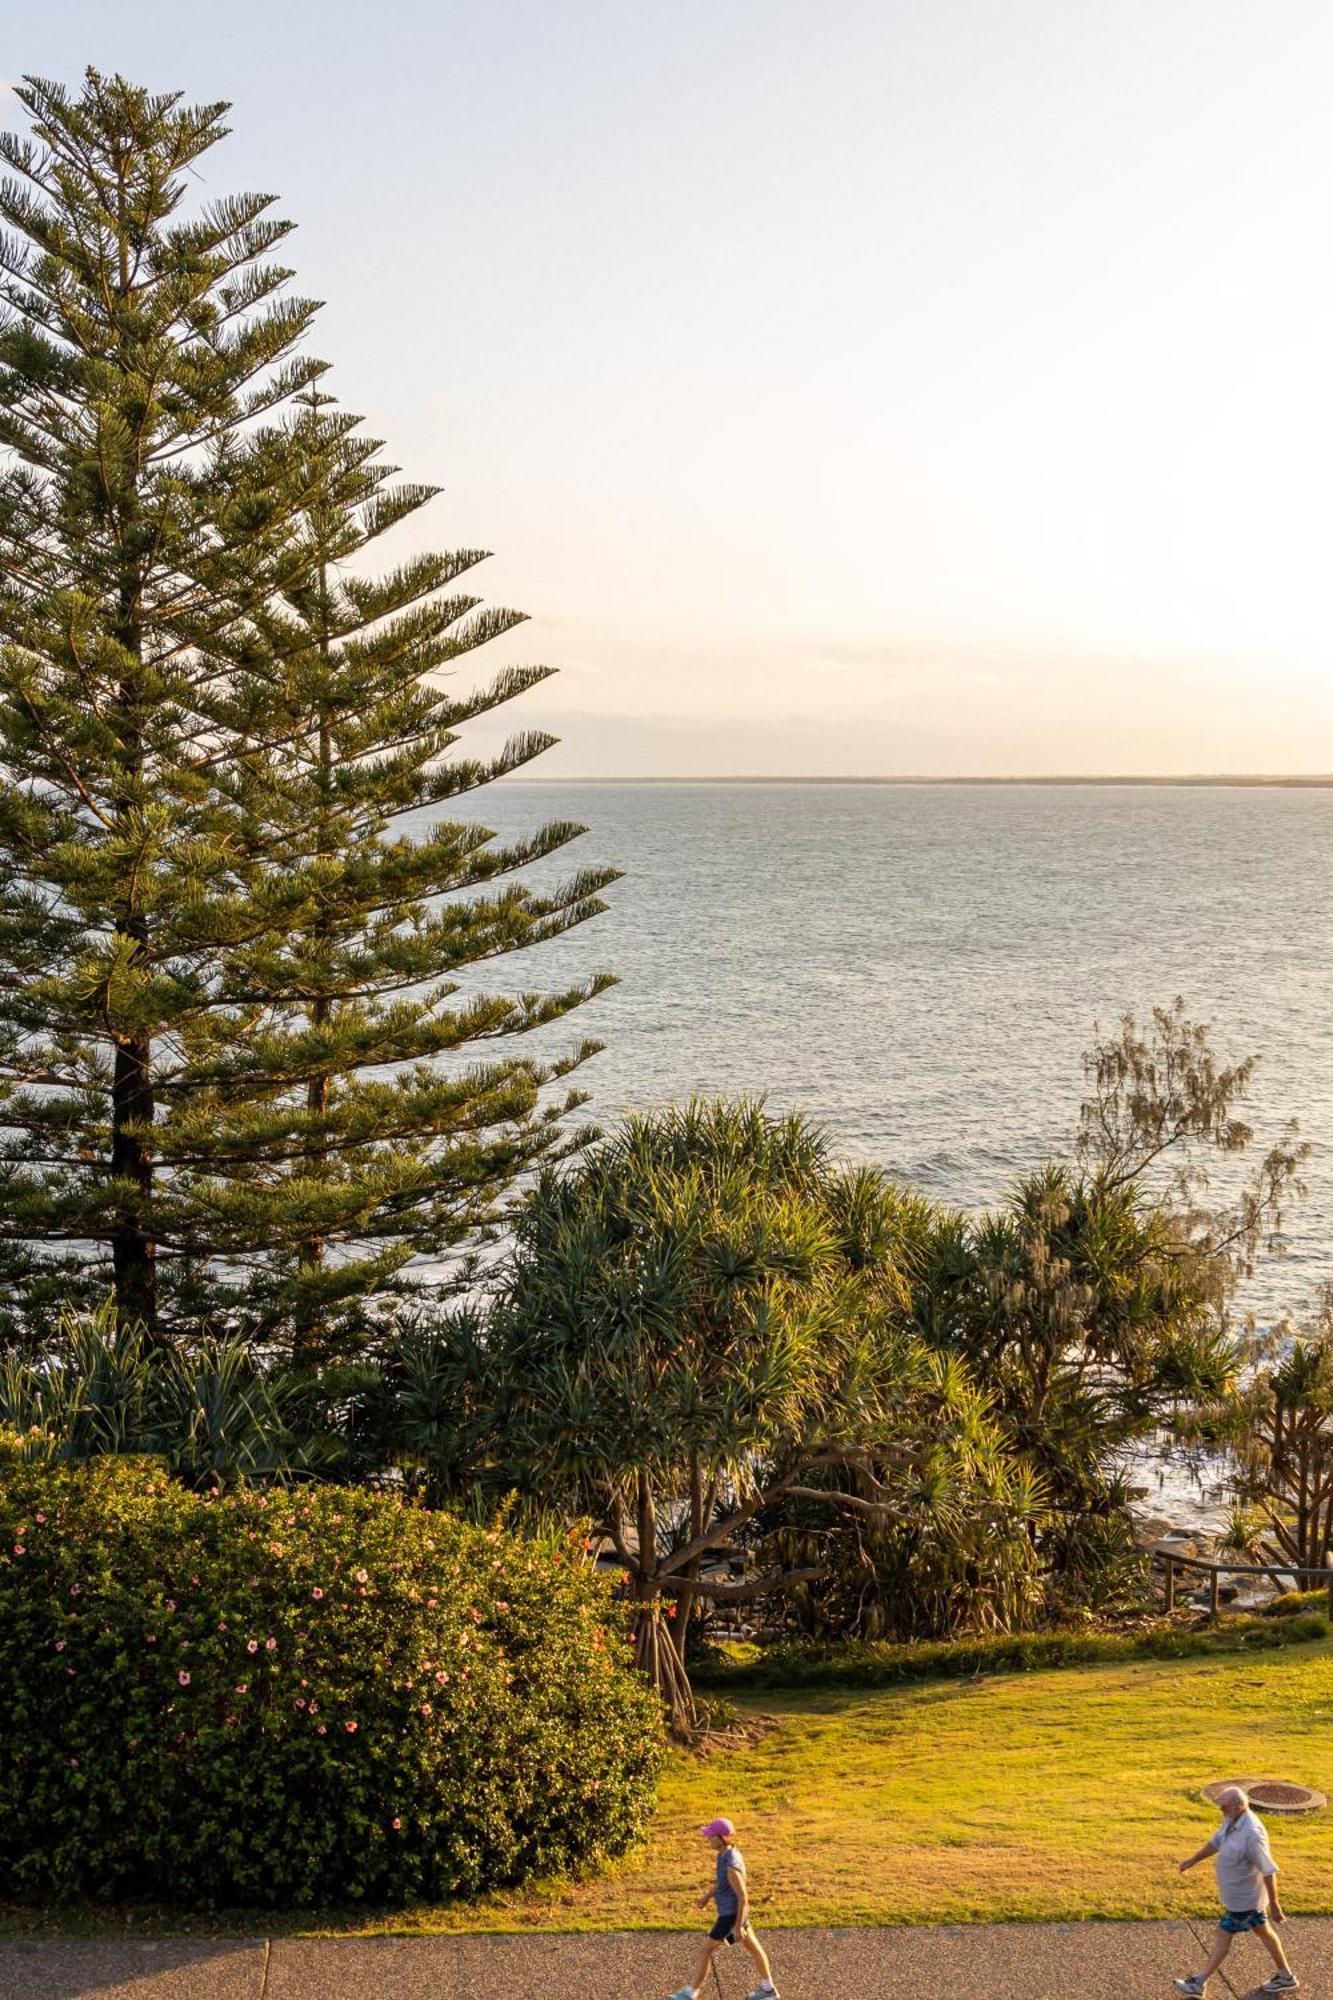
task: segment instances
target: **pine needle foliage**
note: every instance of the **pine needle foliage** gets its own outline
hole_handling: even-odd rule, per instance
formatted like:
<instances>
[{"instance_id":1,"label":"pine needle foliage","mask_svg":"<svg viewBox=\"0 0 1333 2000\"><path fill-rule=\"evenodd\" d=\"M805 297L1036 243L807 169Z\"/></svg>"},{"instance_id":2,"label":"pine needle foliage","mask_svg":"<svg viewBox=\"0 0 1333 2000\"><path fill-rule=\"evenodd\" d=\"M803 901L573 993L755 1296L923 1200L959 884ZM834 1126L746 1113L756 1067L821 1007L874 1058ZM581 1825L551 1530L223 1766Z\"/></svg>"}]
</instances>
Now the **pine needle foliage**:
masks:
<instances>
[{"instance_id":1,"label":"pine needle foliage","mask_svg":"<svg viewBox=\"0 0 1333 2000\"><path fill-rule=\"evenodd\" d=\"M376 569L377 543L427 505L434 489L407 483L318 386L325 367L303 349L316 310L275 257L290 229L261 194L188 205L195 164L224 134L225 104L192 106L89 71L80 94L31 78L19 91L32 133L0 136L0 672L0 1275L8 1337L40 1338L60 1309L112 1294L118 1316L165 1340L185 1326L293 1345L312 1358L354 1347L417 1271L483 1231L525 1170L576 1141L567 1119L583 1097L564 1080L594 1045L546 1061L491 1046L558 1020L606 983L597 977L547 993L485 993L474 968L554 937L595 912L611 873L588 869L539 894L517 874L583 831L563 822L506 844L458 816L465 795L526 763L552 739L521 733L489 760L454 754L461 726L543 680L547 668L512 668L470 692L455 677L464 657L521 622L458 586L484 552L421 553Z\"/></svg>"}]
</instances>

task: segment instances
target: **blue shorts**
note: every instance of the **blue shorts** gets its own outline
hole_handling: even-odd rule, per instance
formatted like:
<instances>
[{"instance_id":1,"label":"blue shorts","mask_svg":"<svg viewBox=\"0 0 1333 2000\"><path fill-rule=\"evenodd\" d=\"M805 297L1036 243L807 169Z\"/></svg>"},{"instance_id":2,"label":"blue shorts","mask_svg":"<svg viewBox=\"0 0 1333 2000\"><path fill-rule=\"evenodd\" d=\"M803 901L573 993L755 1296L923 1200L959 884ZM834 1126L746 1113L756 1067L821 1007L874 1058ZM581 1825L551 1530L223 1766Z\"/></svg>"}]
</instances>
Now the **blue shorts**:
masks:
<instances>
[{"instance_id":1,"label":"blue shorts","mask_svg":"<svg viewBox=\"0 0 1333 2000\"><path fill-rule=\"evenodd\" d=\"M1221 1930L1230 1935L1240 1934L1266 1927L1267 1917L1265 1911L1251 1910L1242 1912L1226 1911L1219 1921Z\"/></svg>"},{"instance_id":2,"label":"blue shorts","mask_svg":"<svg viewBox=\"0 0 1333 2000\"><path fill-rule=\"evenodd\" d=\"M733 1911L724 1915L720 1913L708 1934L711 1941L733 1944L738 1940L741 1928L738 1924L738 1913Z\"/></svg>"}]
</instances>

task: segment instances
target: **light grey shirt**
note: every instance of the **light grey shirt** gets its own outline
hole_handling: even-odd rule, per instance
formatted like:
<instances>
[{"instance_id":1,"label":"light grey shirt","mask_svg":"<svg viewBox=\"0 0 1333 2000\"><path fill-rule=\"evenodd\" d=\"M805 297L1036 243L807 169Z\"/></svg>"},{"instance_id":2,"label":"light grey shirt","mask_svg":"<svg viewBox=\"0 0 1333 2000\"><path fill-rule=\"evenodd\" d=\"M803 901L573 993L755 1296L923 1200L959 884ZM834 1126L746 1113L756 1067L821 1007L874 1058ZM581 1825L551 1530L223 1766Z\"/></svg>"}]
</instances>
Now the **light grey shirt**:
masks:
<instances>
[{"instance_id":1,"label":"light grey shirt","mask_svg":"<svg viewBox=\"0 0 1333 2000\"><path fill-rule=\"evenodd\" d=\"M1269 1901L1267 1880L1278 1872L1270 1852L1266 1830L1252 1810L1247 1809L1232 1820L1226 1820L1206 1846L1214 1856L1219 1892L1224 1908L1229 1911L1241 1912L1266 1909Z\"/></svg>"}]
</instances>

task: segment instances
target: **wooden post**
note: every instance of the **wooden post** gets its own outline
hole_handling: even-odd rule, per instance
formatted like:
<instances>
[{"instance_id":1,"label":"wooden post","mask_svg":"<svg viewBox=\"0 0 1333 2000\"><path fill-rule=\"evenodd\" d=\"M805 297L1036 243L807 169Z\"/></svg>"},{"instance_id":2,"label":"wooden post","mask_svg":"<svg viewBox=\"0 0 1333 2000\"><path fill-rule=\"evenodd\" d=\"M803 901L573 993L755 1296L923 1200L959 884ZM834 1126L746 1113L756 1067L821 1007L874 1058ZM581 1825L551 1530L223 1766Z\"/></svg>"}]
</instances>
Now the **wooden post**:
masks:
<instances>
[{"instance_id":1,"label":"wooden post","mask_svg":"<svg viewBox=\"0 0 1333 2000\"><path fill-rule=\"evenodd\" d=\"M1209 1608L1210 1617L1216 1619L1219 1614L1219 1594L1220 1570L1215 1564L1211 1571L1210 1579Z\"/></svg>"},{"instance_id":2,"label":"wooden post","mask_svg":"<svg viewBox=\"0 0 1333 2000\"><path fill-rule=\"evenodd\" d=\"M1169 1614L1174 1610L1175 1602L1175 1559L1170 1555L1165 1555L1164 1560L1165 1568L1164 1591L1164 1611Z\"/></svg>"}]
</instances>

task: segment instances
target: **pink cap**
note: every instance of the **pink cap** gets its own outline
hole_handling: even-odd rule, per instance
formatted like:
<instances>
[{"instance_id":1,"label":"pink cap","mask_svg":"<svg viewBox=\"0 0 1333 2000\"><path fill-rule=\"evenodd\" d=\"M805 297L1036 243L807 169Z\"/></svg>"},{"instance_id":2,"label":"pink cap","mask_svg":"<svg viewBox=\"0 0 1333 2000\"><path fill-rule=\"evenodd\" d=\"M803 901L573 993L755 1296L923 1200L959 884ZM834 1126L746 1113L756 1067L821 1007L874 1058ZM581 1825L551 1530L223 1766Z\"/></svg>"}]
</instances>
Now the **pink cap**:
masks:
<instances>
[{"instance_id":1,"label":"pink cap","mask_svg":"<svg viewBox=\"0 0 1333 2000\"><path fill-rule=\"evenodd\" d=\"M703 1826L700 1831L703 1836L722 1838L729 1840L734 1836L735 1829L733 1824L727 1817L716 1817Z\"/></svg>"}]
</instances>

